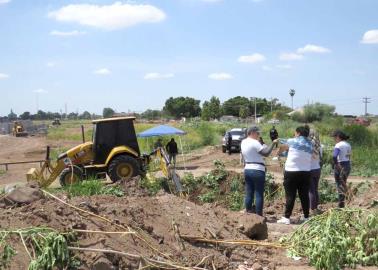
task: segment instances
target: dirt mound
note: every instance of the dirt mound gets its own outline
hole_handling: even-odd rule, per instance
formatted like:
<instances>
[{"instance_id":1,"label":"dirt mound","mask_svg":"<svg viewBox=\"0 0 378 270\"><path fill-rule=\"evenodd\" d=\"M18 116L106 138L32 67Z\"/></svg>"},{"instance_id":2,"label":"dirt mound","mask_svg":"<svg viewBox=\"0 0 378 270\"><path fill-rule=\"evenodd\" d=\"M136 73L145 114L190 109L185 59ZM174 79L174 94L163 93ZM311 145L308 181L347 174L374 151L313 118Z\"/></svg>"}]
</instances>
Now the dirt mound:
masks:
<instances>
[{"instance_id":1,"label":"dirt mound","mask_svg":"<svg viewBox=\"0 0 378 270\"><path fill-rule=\"evenodd\" d=\"M14 206L12 205L27 204L36 201L42 198L43 194L41 190L39 189L39 185L36 183L28 183L27 185L19 187L10 187L8 193L5 194L0 201L0 206L3 205L8 205Z\"/></svg>"},{"instance_id":2,"label":"dirt mound","mask_svg":"<svg viewBox=\"0 0 378 270\"><path fill-rule=\"evenodd\" d=\"M63 198L73 205L94 214L106 217L114 222L109 223L90 215L82 213L49 197L10 210L1 209L0 227L4 229L9 228L15 229L33 226L44 226L53 228L60 231L68 231L73 229L114 232L120 230L119 225L137 232L139 236L112 234L86 233L80 233L78 243L79 247L116 250L135 254L140 254L147 258L161 259L165 257L182 265L191 266L195 265L205 258L211 258L208 263L204 261L203 266L212 261L217 269L235 269L246 261L253 264L256 258L255 248L251 247L243 248L238 247L216 248L209 248L209 245L183 241L177 235L201 237L212 239L263 239L267 237L267 226L263 218L250 214L233 213L221 208L209 205L201 206L169 194L164 194L155 197L133 196L120 198L109 196L76 197L70 200ZM77 254L82 263L82 269L89 269L97 265L98 269L110 269L108 268L100 268L110 264L117 269L136 269L140 261L112 254L105 255L91 252ZM28 264L28 257L21 244L11 265L11 269L26 269Z\"/></svg>"}]
</instances>

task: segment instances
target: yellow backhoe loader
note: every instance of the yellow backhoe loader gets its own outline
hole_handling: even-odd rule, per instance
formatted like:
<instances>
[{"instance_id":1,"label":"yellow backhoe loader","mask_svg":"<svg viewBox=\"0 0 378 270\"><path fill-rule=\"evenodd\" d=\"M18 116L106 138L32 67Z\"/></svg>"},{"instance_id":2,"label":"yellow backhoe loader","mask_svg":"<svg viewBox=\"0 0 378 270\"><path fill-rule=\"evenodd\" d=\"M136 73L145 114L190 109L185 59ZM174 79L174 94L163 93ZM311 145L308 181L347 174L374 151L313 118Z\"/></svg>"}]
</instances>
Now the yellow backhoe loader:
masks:
<instances>
[{"instance_id":1,"label":"yellow backhoe loader","mask_svg":"<svg viewBox=\"0 0 378 270\"><path fill-rule=\"evenodd\" d=\"M93 121L93 130L92 141L85 143L84 132L84 128L82 128L83 143L59 155L56 161L52 161L49 154L50 150L48 146L45 161L40 169L32 168L27 172L27 181L38 181L41 187L46 187L50 185L59 177L60 185L65 186L89 178L104 178L106 173L113 182L145 174L152 155L156 155L160 160L160 166L165 176L172 178L175 183L180 182L170 165L164 149L160 148L149 154L140 154L139 146L137 140L134 125L135 117L117 117L113 118L102 119ZM181 192L181 184L175 184L178 192Z\"/></svg>"},{"instance_id":2,"label":"yellow backhoe loader","mask_svg":"<svg viewBox=\"0 0 378 270\"><path fill-rule=\"evenodd\" d=\"M13 125L12 132L13 136L19 137L23 137L28 136L28 134L25 130L22 123L18 121L15 121Z\"/></svg>"}]
</instances>

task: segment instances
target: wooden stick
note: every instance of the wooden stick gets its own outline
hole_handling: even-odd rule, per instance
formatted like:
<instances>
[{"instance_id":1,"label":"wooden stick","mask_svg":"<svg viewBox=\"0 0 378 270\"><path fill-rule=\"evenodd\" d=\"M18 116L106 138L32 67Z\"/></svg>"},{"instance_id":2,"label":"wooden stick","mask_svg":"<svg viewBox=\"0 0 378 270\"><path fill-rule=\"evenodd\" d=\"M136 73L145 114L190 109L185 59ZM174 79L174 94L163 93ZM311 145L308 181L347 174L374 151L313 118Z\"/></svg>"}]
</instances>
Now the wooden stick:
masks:
<instances>
[{"instance_id":1,"label":"wooden stick","mask_svg":"<svg viewBox=\"0 0 378 270\"><path fill-rule=\"evenodd\" d=\"M142 257L144 256L123 252L114 250L106 249L83 248L79 247L74 247L68 246L68 249L74 251L79 251L86 252L84 251L91 252L98 252L111 254L115 254L127 257L134 259L143 259L148 262L150 263L154 263L160 265L172 267L173 269L190 270L196 269L201 270L207 270L203 268L194 267L196 268L190 267L186 267L178 265L175 264L170 262L160 261L148 258Z\"/></svg>"},{"instance_id":2,"label":"wooden stick","mask_svg":"<svg viewBox=\"0 0 378 270\"><path fill-rule=\"evenodd\" d=\"M124 235L131 234L135 234L135 232L129 232L131 231L125 232L117 232L109 231L111 232L106 231L102 231L86 230L82 230L74 229L71 231L82 233L90 233L107 234L120 234Z\"/></svg>"},{"instance_id":3,"label":"wooden stick","mask_svg":"<svg viewBox=\"0 0 378 270\"><path fill-rule=\"evenodd\" d=\"M205 243L214 244L224 244L237 245L256 246L260 246L276 248L285 248L285 246L278 243L273 243L256 241L252 240L220 240L208 239L201 237L185 235L181 235L181 238L188 241Z\"/></svg>"}]
</instances>

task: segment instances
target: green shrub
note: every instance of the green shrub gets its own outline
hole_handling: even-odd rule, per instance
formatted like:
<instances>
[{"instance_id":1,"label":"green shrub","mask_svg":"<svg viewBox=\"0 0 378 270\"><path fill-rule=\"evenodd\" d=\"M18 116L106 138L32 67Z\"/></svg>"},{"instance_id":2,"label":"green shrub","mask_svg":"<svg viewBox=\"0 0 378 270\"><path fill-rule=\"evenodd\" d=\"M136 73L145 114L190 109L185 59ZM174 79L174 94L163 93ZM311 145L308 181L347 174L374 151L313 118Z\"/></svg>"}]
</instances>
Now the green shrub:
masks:
<instances>
[{"instance_id":1,"label":"green shrub","mask_svg":"<svg viewBox=\"0 0 378 270\"><path fill-rule=\"evenodd\" d=\"M66 191L69 195L73 197L78 196L82 196L105 195L113 195L119 197L124 196L124 193L122 189L118 186L108 186L104 185L104 182L100 180L86 180L64 187L64 191Z\"/></svg>"},{"instance_id":2,"label":"green shrub","mask_svg":"<svg viewBox=\"0 0 378 270\"><path fill-rule=\"evenodd\" d=\"M199 195L198 197L201 202L206 203L210 203L214 202L216 198L219 193L219 189L215 188L214 189L202 195Z\"/></svg>"}]
</instances>

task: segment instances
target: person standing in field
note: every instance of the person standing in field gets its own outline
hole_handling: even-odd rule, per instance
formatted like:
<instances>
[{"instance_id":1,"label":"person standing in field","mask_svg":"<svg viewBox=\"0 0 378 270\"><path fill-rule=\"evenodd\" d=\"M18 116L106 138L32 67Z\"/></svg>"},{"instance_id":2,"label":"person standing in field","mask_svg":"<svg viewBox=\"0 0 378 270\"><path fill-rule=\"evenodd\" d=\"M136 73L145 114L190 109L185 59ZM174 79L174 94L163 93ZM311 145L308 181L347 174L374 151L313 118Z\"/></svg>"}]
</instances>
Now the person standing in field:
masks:
<instances>
[{"instance_id":1,"label":"person standing in field","mask_svg":"<svg viewBox=\"0 0 378 270\"><path fill-rule=\"evenodd\" d=\"M304 216L303 221L307 221L309 217L309 190L311 175L311 161L313 149L311 142L308 138L309 134L309 128L300 125L295 132L295 138L289 139L283 144L281 146L279 152L289 151L287 157L285 164L284 181L284 185L286 200L284 216L276 222L279 223L289 225L290 223L290 218L295 202L297 191L299 196Z\"/></svg>"},{"instance_id":2,"label":"person standing in field","mask_svg":"<svg viewBox=\"0 0 378 270\"><path fill-rule=\"evenodd\" d=\"M269 133L270 137L272 142L278 138L278 133L275 127L276 126L273 126Z\"/></svg>"},{"instance_id":3,"label":"person standing in field","mask_svg":"<svg viewBox=\"0 0 378 270\"><path fill-rule=\"evenodd\" d=\"M228 134L227 137L227 143L226 141L227 145L227 149L230 156L232 152L232 136L231 132L226 133Z\"/></svg>"},{"instance_id":4,"label":"person standing in field","mask_svg":"<svg viewBox=\"0 0 378 270\"><path fill-rule=\"evenodd\" d=\"M247 137L241 143L241 152L244 162L245 190L246 190L245 199L245 211L248 213L255 213L261 216L263 215L264 192L265 184L265 173L266 169L265 164L263 157L267 157L272 151L273 147L277 144L278 140L273 141L272 145L268 147L266 144L262 145L259 140L260 136L260 129L256 126L251 126L247 131ZM257 203L253 206L255 198Z\"/></svg>"},{"instance_id":5,"label":"person standing in field","mask_svg":"<svg viewBox=\"0 0 378 270\"><path fill-rule=\"evenodd\" d=\"M337 129L333 134L336 144L334 148L333 157L334 171L334 175L338 193L338 198L339 202L338 205L341 209L345 207L345 199L347 192L347 179L350 173L351 169L351 165L350 160L352 151L351 146L347 141L350 138L343 132Z\"/></svg>"},{"instance_id":6,"label":"person standing in field","mask_svg":"<svg viewBox=\"0 0 378 270\"><path fill-rule=\"evenodd\" d=\"M168 153L169 157L169 161L171 164L173 160L173 165L176 166L176 157L178 153L178 149L177 144L174 139L175 138L171 138L171 139L166 146L166 149Z\"/></svg>"},{"instance_id":7,"label":"person standing in field","mask_svg":"<svg viewBox=\"0 0 378 270\"><path fill-rule=\"evenodd\" d=\"M155 150L159 148L163 147L162 140L161 138L158 138L154 145L154 150Z\"/></svg>"},{"instance_id":8,"label":"person standing in field","mask_svg":"<svg viewBox=\"0 0 378 270\"><path fill-rule=\"evenodd\" d=\"M311 176L309 193L310 205L311 210L313 215L319 214L321 212L318 208L319 202L319 198L318 187L321 174L322 147L320 142L319 135L314 129L310 129L310 135L309 135L313 148L311 163Z\"/></svg>"}]
</instances>

